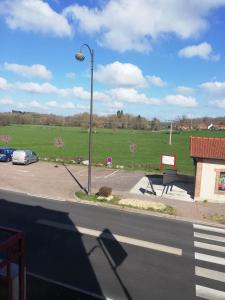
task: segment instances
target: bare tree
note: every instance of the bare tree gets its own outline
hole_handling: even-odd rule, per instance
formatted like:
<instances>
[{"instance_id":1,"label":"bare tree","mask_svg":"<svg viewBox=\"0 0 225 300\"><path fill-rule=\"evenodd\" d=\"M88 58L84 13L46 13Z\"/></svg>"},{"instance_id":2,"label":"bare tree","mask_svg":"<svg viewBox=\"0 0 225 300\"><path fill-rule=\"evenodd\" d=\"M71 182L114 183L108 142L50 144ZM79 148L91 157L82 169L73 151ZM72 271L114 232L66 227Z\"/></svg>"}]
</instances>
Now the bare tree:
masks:
<instances>
[{"instance_id":1,"label":"bare tree","mask_svg":"<svg viewBox=\"0 0 225 300\"><path fill-rule=\"evenodd\" d=\"M8 144L12 139L13 138L9 135L0 135L0 141L1 141L6 144L8 145Z\"/></svg>"}]
</instances>

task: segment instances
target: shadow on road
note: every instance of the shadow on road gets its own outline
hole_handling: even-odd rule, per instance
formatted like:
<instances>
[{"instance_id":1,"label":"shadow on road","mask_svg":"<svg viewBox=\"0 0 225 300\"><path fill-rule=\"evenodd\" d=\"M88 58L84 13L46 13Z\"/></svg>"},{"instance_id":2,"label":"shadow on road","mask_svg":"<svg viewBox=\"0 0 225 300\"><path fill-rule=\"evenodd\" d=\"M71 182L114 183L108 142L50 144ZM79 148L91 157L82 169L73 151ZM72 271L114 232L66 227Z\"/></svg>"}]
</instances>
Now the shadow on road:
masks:
<instances>
[{"instance_id":1,"label":"shadow on road","mask_svg":"<svg viewBox=\"0 0 225 300\"><path fill-rule=\"evenodd\" d=\"M67 300L84 299L106 299L90 259L91 255L97 247L102 250L108 262L124 293L124 299L132 299L117 272L117 267L121 265L126 258L127 254L118 241L117 242L109 229L105 229L98 237L94 238L94 243L97 244L90 252L86 250L83 239L87 240L83 234L81 234L75 224L71 220L68 213L61 210L54 210L32 205L26 205L0 199L0 225L16 228L25 232L25 253L27 276L27 299L32 300L63 299Z\"/></svg>"},{"instance_id":2,"label":"shadow on road","mask_svg":"<svg viewBox=\"0 0 225 300\"><path fill-rule=\"evenodd\" d=\"M128 290L121 279L117 271L117 267L121 265L126 258L127 257L127 253L123 248L121 245L115 238L109 229L104 229L98 239L99 244L112 270L113 270L114 274L123 290L125 295L128 300L132 300L131 296Z\"/></svg>"}]
</instances>

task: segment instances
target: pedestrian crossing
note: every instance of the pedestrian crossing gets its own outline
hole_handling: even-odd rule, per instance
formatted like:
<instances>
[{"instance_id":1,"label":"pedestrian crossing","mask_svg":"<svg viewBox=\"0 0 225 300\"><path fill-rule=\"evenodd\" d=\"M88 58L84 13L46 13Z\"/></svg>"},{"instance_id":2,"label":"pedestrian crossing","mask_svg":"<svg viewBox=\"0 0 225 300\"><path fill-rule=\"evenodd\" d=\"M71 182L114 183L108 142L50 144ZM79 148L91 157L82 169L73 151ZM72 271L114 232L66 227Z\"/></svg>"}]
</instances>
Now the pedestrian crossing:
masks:
<instances>
[{"instance_id":1,"label":"pedestrian crossing","mask_svg":"<svg viewBox=\"0 0 225 300\"><path fill-rule=\"evenodd\" d=\"M194 247L195 269L195 287L196 295L197 299L220 300L225 300L225 229L216 227L203 225L199 224L193 224L194 236Z\"/></svg>"}]
</instances>

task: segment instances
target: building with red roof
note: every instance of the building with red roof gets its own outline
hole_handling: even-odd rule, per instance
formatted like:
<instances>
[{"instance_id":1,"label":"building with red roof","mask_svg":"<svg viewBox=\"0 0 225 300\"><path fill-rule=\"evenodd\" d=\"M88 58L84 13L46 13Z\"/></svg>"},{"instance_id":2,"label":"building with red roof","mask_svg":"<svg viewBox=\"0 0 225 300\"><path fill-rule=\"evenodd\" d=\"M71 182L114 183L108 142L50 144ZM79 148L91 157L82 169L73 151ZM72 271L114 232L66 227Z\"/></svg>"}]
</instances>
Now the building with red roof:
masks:
<instances>
[{"instance_id":1,"label":"building with red roof","mask_svg":"<svg viewBox=\"0 0 225 300\"><path fill-rule=\"evenodd\" d=\"M193 159L195 164L195 183L194 200L205 200L217 202L225 202L225 138L219 138L197 137L190 137L190 155Z\"/></svg>"}]
</instances>

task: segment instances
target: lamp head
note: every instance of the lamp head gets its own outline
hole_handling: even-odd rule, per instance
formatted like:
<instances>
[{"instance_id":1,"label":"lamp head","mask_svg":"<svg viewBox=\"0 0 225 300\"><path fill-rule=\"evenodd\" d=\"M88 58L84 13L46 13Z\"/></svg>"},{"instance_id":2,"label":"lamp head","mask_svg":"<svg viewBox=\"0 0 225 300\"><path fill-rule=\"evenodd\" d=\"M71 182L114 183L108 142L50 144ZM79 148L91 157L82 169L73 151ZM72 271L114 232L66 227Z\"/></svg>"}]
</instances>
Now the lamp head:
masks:
<instances>
[{"instance_id":1,"label":"lamp head","mask_svg":"<svg viewBox=\"0 0 225 300\"><path fill-rule=\"evenodd\" d=\"M75 56L75 57L78 61L82 61L86 58L85 57L81 51L79 52L77 52Z\"/></svg>"}]
</instances>

